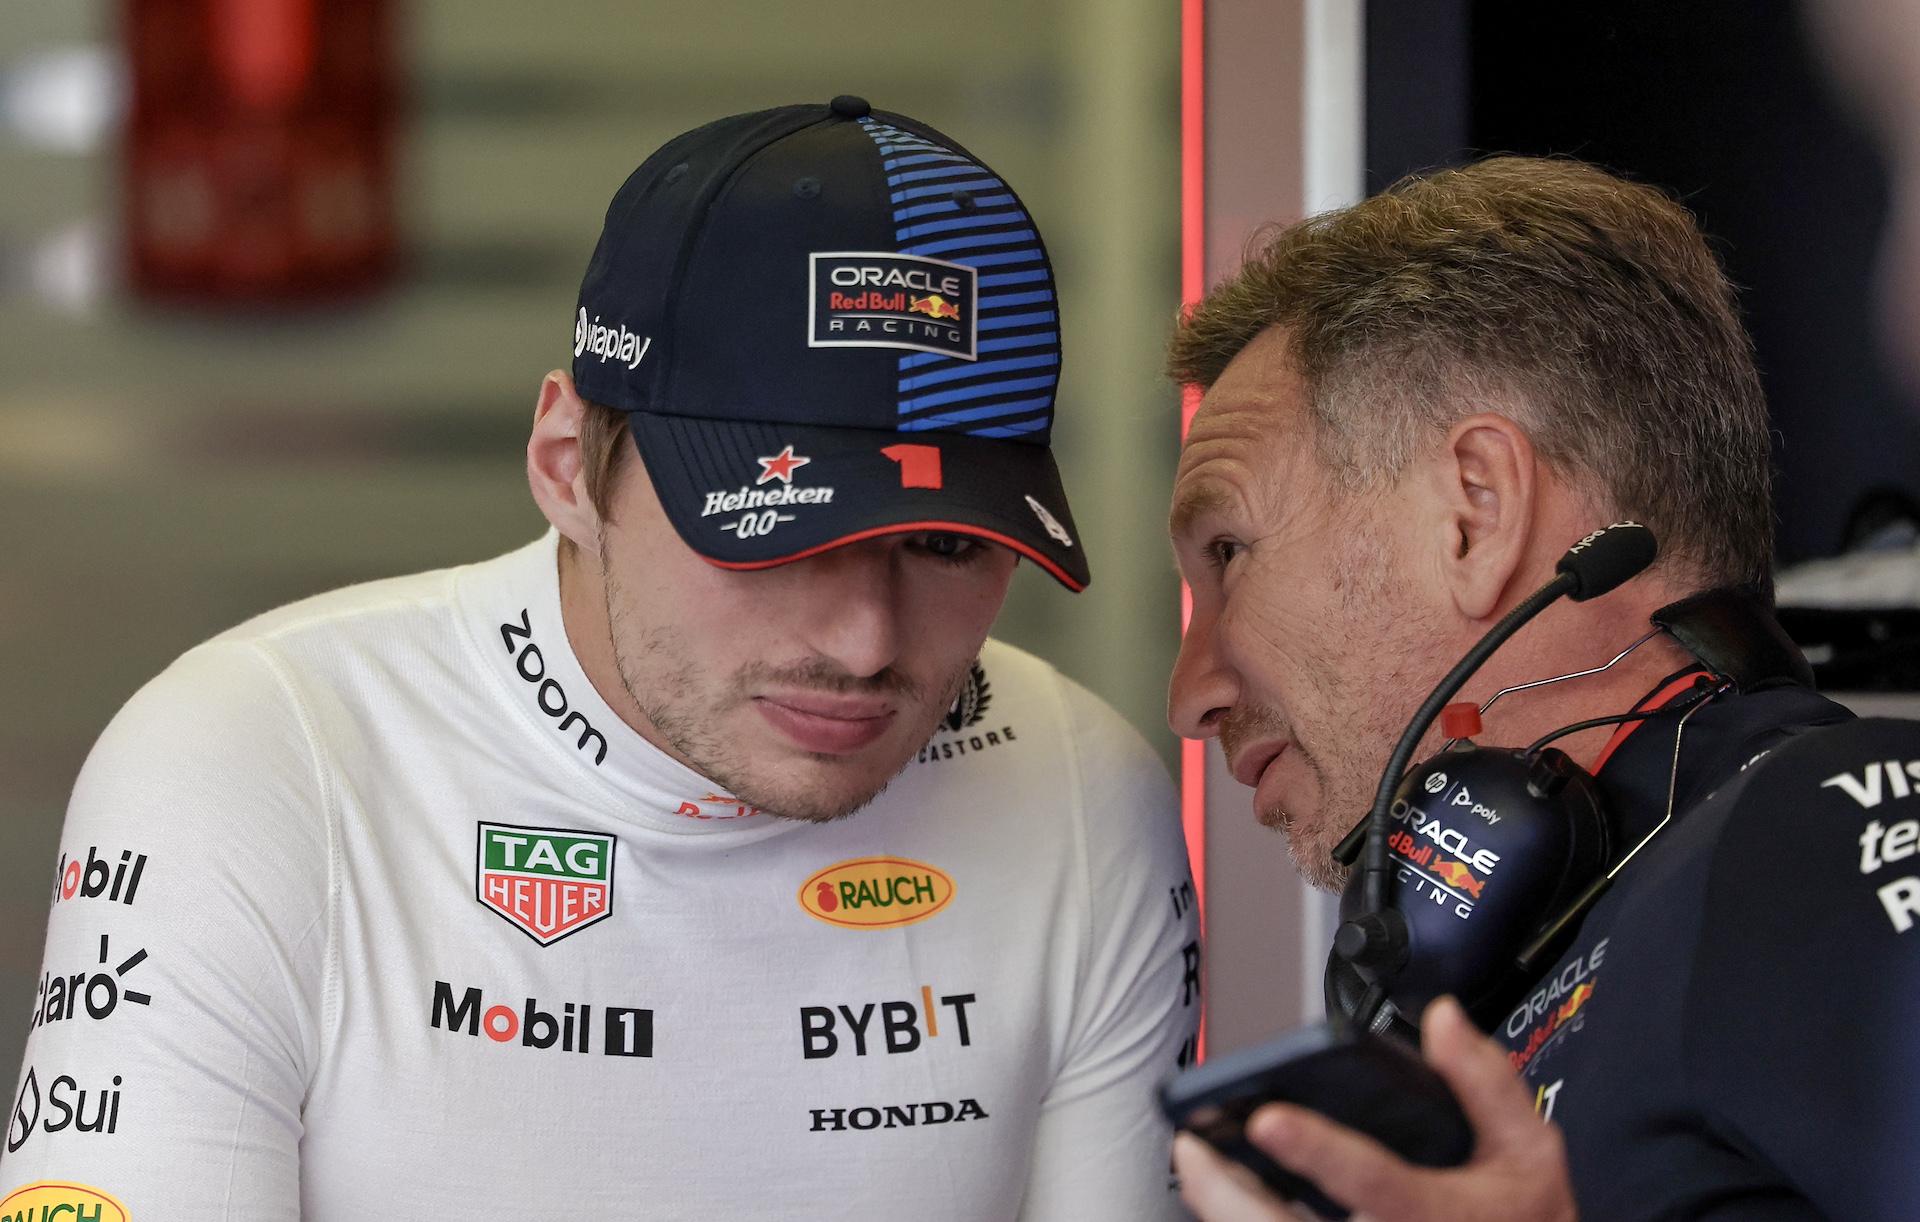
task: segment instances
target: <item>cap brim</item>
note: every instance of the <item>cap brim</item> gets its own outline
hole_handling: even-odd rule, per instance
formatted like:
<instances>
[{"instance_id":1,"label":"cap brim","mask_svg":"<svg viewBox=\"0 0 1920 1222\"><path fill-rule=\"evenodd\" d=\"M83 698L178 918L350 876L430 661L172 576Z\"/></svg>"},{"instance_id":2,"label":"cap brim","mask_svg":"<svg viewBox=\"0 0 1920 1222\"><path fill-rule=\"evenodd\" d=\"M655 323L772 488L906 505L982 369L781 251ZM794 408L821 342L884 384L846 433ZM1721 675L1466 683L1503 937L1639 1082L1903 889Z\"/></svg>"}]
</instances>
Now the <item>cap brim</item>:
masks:
<instances>
[{"instance_id":1,"label":"cap brim","mask_svg":"<svg viewBox=\"0 0 1920 1222\"><path fill-rule=\"evenodd\" d=\"M1051 452L1045 445L957 434L719 421L635 411L628 414L632 431L659 500L682 539L700 556L721 567L750 571L796 561L861 539L912 531L946 531L989 540L1027 557L1072 591L1084 589L1091 577Z\"/></svg>"}]
</instances>

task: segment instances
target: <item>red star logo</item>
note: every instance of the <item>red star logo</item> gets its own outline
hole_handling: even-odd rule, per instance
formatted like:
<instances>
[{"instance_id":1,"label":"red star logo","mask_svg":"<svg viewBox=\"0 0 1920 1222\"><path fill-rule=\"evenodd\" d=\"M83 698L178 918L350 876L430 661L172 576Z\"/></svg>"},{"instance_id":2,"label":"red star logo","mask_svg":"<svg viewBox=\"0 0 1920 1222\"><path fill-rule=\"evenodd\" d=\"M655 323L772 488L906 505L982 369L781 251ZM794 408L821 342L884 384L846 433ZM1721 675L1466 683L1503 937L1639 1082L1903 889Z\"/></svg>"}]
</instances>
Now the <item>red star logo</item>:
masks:
<instances>
[{"instance_id":1,"label":"red star logo","mask_svg":"<svg viewBox=\"0 0 1920 1222\"><path fill-rule=\"evenodd\" d=\"M786 484L791 484L792 474L795 469L811 462L810 458L794 455L793 445L787 445L779 455L768 457L764 456L756 458L762 467L762 472L756 480L756 485L763 484L776 477Z\"/></svg>"}]
</instances>

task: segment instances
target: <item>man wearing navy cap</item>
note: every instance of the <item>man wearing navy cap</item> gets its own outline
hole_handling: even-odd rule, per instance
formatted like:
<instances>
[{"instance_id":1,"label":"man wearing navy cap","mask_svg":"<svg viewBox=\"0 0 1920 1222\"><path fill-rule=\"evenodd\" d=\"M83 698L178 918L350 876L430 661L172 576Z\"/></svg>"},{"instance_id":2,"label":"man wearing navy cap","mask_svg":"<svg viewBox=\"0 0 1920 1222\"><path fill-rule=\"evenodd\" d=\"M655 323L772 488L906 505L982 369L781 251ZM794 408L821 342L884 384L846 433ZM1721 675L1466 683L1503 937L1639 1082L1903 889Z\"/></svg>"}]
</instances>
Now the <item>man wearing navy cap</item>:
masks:
<instances>
[{"instance_id":1,"label":"man wearing navy cap","mask_svg":"<svg viewBox=\"0 0 1920 1222\"><path fill-rule=\"evenodd\" d=\"M1089 575L1048 444L1060 351L1051 269L1034 224L1010 187L944 135L847 97L726 119L675 139L639 168L614 199L574 317L574 367L544 379L528 451L528 480L554 532L497 561L342 590L267 614L190 652L133 698L102 737L77 784L57 863L45 968L0 1164L0 1217L70 1206L85 1218L526 1217L559 1210L665 1218L1159 1218L1177 1213L1152 1086L1190 1055L1198 1012L1196 925L1171 788L1149 749L1112 711L1038 660L985 638L1022 556L1077 591Z\"/></svg>"}]
</instances>

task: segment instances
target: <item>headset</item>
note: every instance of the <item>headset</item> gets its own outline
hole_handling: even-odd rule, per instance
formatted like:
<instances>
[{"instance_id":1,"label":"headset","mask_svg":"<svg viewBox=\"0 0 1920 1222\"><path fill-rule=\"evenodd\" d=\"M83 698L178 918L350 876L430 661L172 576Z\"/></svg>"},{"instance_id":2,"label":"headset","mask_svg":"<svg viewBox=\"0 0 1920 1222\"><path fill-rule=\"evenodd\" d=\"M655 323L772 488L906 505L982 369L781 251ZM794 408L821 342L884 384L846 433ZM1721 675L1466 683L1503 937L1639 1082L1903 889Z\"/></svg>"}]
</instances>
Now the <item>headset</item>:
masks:
<instances>
[{"instance_id":1,"label":"headset","mask_svg":"<svg viewBox=\"0 0 1920 1222\"><path fill-rule=\"evenodd\" d=\"M1761 601L1748 592L1720 589L1675 603L1652 615L1653 630L1601 667L1509 688L1496 695L1604 671L1663 631L1677 640L1710 671L1665 707L1574 722L1520 749L1476 745L1483 706L1448 703L1488 657L1529 621L1563 596L1582 602L1604 595L1649 567L1659 549L1647 527L1626 520L1594 532L1573 545L1556 565L1556 576L1514 608L1478 641L1429 694L1400 738L1379 783L1369 816L1334 849L1335 861L1354 868L1341 900L1341 918L1325 977L1328 1011L1375 1031L1414 1034L1400 1016L1416 1016L1434 996L1454 994L1483 1029L1490 1029L1561 954L1584 918L1630 861L1673 818L1671 781L1666 818L1631 847L1623 845L1596 779L1550 742L1595 726L1679 715L1674 766L1687 719L1719 695L1784 681L1812 687L1812 671ZM1431 759L1409 769L1411 756L1437 716L1450 743Z\"/></svg>"}]
</instances>

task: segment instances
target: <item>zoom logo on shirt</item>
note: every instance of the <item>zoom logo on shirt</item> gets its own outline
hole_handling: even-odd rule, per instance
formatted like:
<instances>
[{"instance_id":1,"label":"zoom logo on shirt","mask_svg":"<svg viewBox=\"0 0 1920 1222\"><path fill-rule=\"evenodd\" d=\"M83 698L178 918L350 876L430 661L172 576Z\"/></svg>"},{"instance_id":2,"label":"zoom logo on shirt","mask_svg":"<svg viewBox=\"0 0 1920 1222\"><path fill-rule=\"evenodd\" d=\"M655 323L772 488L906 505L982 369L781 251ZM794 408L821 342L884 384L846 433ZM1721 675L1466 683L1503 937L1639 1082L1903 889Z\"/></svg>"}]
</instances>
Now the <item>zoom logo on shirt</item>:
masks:
<instances>
[{"instance_id":1,"label":"zoom logo on shirt","mask_svg":"<svg viewBox=\"0 0 1920 1222\"><path fill-rule=\"evenodd\" d=\"M564 1002L557 1013L542 1009L540 1001L528 996L521 1010L501 1003L486 1007L481 988L467 987L456 1003L453 984L436 980L432 999L430 1027L477 1037L483 1033L491 1042L542 1050L549 1050L586 1055L592 1053L594 1005L586 1003ZM651 1057L653 1050L653 1013L651 1009L605 1006L602 1010L601 1054L606 1056Z\"/></svg>"},{"instance_id":2,"label":"zoom logo on shirt","mask_svg":"<svg viewBox=\"0 0 1920 1222\"><path fill-rule=\"evenodd\" d=\"M541 713L555 720L559 731L566 734L577 722L581 730L575 747L584 753L591 741L599 743L593 760L596 766L604 761L608 748L607 740L584 715L570 707L565 691L558 681L548 677L542 652L533 640L529 612L523 607L518 623L504 622L500 625L501 636L510 655L516 654L513 667L521 679L535 686L535 702ZM516 646L515 637L524 638L524 646Z\"/></svg>"},{"instance_id":3,"label":"zoom logo on shirt","mask_svg":"<svg viewBox=\"0 0 1920 1222\"><path fill-rule=\"evenodd\" d=\"M940 1038L941 1025L931 986L921 986L919 1004L909 1000L887 1001L854 1006L802 1006L800 1012L803 1059L832 1059L848 1046L855 1056L868 1056L870 1035L874 1052L883 1047L888 1054L910 1053L923 1046L921 1022L923 1016L925 1039ZM951 1009L950 1027L962 1048L972 1045L967 1007L976 1003L975 993L945 995L939 998L940 1008Z\"/></svg>"}]
</instances>

